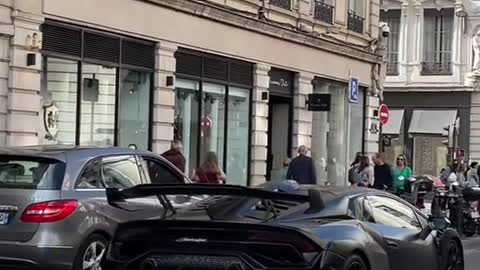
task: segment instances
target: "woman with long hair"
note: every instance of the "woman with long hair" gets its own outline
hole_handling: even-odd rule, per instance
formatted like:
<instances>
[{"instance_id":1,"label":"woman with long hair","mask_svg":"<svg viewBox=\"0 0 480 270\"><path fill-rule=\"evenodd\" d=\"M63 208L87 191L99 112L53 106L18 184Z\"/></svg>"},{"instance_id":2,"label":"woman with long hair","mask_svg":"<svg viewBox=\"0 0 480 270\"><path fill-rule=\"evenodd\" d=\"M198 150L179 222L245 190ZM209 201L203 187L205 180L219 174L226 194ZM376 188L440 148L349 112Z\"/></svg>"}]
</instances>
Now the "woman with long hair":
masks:
<instances>
[{"instance_id":1,"label":"woman with long hair","mask_svg":"<svg viewBox=\"0 0 480 270\"><path fill-rule=\"evenodd\" d=\"M370 164L370 159L366 156L362 156L359 163L355 168L353 174L353 181L352 185L354 185L364 187L372 186L374 181L373 170L372 166Z\"/></svg>"},{"instance_id":2,"label":"woman with long hair","mask_svg":"<svg viewBox=\"0 0 480 270\"><path fill-rule=\"evenodd\" d=\"M205 162L196 170L195 175L193 179L195 183L212 184L223 184L225 181L225 175L218 165L218 160L216 154L213 152L208 152L206 158Z\"/></svg>"},{"instance_id":3,"label":"woman with long hair","mask_svg":"<svg viewBox=\"0 0 480 270\"><path fill-rule=\"evenodd\" d=\"M406 184L409 179L413 176L413 173L411 169L408 165L408 163L407 159L405 155L402 154L397 157L396 164L393 169L394 185L394 189L395 193L401 193L405 191Z\"/></svg>"}]
</instances>

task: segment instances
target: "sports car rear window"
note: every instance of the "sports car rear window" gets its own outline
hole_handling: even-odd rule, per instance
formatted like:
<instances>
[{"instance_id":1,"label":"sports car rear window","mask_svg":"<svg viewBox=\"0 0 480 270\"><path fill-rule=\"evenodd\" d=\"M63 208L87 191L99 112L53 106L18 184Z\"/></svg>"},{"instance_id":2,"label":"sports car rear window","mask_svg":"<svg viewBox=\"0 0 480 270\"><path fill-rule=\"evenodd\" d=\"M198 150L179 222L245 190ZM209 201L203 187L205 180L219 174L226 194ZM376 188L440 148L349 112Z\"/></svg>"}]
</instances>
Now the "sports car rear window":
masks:
<instances>
[{"instance_id":1,"label":"sports car rear window","mask_svg":"<svg viewBox=\"0 0 480 270\"><path fill-rule=\"evenodd\" d=\"M32 157L8 156L0 156L0 188L5 189L21 189L44 190L53 190L60 189L65 172L65 163L53 159Z\"/></svg>"}]
</instances>

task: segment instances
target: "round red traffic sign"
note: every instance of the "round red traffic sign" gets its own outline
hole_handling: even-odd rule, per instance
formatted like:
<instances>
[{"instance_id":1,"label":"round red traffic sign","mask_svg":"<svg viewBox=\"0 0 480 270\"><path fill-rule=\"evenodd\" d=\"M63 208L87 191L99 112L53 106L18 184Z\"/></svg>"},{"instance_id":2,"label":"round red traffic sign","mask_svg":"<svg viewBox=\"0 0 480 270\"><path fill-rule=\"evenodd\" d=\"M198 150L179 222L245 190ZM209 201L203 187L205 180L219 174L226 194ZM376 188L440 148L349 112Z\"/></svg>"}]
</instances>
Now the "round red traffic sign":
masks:
<instances>
[{"instance_id":1,"label":"round red traffic sign","mask_svg":"<svg viewBox=\"0 0 480 270\"><path fill-rule=\"evenodd\" d=\"M388 123L389 119L389 109L386 104L382 104L379 109L379 113L380 121L381 125L386 125Z\"/></svg>"}]
</instances>

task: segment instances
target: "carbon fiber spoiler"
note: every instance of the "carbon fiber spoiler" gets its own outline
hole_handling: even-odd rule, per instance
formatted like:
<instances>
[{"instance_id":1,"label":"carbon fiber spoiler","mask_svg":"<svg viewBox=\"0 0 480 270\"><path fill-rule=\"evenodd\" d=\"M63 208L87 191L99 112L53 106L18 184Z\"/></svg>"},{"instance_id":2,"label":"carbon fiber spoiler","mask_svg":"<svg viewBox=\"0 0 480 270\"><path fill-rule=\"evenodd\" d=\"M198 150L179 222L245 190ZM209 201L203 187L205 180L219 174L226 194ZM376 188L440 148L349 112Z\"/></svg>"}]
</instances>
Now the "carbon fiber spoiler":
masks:
<instances>
[{"instance_id":1,"label":"carbon fiber spoiler","mask_svg":"<svg viewBox=\"0 0 480 270\"><path fill-rule=\"evenodd\" d=\"M264 200L280 200L304 203L309 203L310 207L308 211L321 211L324 207L324 202L319 191L315 189L310 189L306 195L271 191L267 190L234 185L200 184L143 184L130 188L121 190L113 188L107 188L106 192L108 203L113 206L120 202L124 202L125 199L138 198L153 196L178 195L212 195L210 196L219 195L257 198Z\"/></svg>"}]
</instances>

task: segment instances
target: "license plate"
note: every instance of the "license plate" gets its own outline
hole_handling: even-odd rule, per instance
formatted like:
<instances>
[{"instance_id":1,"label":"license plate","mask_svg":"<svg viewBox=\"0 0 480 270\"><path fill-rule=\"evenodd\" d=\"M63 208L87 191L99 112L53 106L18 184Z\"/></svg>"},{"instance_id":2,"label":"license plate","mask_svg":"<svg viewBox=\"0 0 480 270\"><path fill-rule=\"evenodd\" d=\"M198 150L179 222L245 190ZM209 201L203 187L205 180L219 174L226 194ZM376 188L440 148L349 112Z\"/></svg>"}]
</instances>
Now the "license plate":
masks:
<instances>
[{"instance_id":1,"label":"license plate","mask_svg":"<svg viewBox=\"0 0 480 270\"><path fill-rule=\"evenodd\" d=\"M0 213L0 225L7 225L9 221L9 213Z\"/></svg>"}]
</instances>

